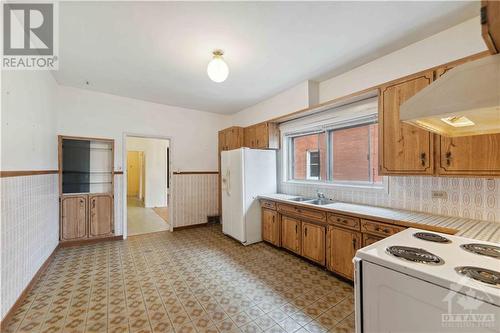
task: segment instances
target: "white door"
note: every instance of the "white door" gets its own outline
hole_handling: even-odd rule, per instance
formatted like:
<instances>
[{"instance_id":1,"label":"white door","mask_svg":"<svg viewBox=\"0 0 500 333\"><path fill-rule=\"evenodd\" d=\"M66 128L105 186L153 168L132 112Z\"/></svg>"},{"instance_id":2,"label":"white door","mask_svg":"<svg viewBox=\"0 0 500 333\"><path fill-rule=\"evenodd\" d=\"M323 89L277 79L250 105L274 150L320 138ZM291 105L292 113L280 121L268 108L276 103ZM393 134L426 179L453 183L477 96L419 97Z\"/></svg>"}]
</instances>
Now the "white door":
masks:
<instances>
[{"instance_id":1,"label":"white door","mask_svg":"<svg viewBox=\"0 0 500 333\"><path fill-rule=\"evenodd\" d=\"M244 187L243 180L243 156L242 149L221 152L221 161L222 183L221 187L222 193L222 215L223 233L224 233L242 242L246 242L245 234L243 208L244 203L243 198Z\"/></svg>"}]
</instances>

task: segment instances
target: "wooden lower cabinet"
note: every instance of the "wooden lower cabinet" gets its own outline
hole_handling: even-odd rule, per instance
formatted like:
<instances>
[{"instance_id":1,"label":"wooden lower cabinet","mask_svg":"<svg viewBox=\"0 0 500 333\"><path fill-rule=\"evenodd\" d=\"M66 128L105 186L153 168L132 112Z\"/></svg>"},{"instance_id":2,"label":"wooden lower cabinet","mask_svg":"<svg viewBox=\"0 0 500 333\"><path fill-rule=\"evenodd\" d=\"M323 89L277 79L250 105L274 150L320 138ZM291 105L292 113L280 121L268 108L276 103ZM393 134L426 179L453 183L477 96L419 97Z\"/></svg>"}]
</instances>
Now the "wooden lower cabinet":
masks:
<instances>
[{"instance_id":1,"label":"wooden lower cabinet","mask_svg":"<svg viewBox=\"0 0 500 333\"><path fill-rule=\"evenodd\" d=\"M113 199L112 195L108 194L96 194L89 196L89 223L90 227L89 234L90 237L100 237L109 235L113 234Z\"/></svg>"},{"instance_id":2,"label":"wooden lower cabinet","mask_svg":"<svg viewBox=\"0 0 500 333\"><path fill-rule=\"evenodd\" d=\"M262 236L263 240L268 242L279 247L280 243L280 224L278 218L278 213L274 210L262 208Z\"/></svg>"},{"instance_id":3,"label":"wooden lower cabinet","mask_svg":"<svg viewBox=\"0 0 500 333\"><path fill-rule=\"evenodd\" d=\"M62 241L79 239L87 237L87 195L72 195L70 196L65 196L61 198L61 212L60 237Z\"/></svg>"},{"instance_id":4,"label":"wooden lower cabinet","mask_svg":"<svg viewBox=\"0 0 500 333\"><path fill-rule=\"evenodd\" d=\"M114 234L114 222L113 218L114 202L113 195L109 193L103 193L100 194L61 195L60 239L62 242L80 240L110 236Z\"/></svg>"},{"instance_id":5,"label":"wooden lower cabinet","mask_svg":"<svg viewBox=\"0 0 500 333\"><path fill-rule=\"evenodd\" d=\"M328 226L327 239L328 244L327 255L328 258L327 263L327 268L336 273L349 279L353 280L354 269L352 260L356 252L361 246L361 232L330 226Z\"/></svg>"},{"instance_id":6,"label":"wooden lower cabinet","mask_svg":"<svg viewBox=\"0 0 500 333\"><path fill-rule=\"evenodd\" d=\"M281 246L297 254L301 254L301 221L297 219L282 215L281 218Z\"/></svg>"},{"instance_id":7,"label":"wooden lower cabinet","mask_svg":"<svg viewBox=\"0 0 500 333\"><path fill-rule=\"evenodd\" d=\"M368 234L363 234L363 247L370 245L378 241L383 239L385 237L381 237Z\"/></svg>"},{"instance_id":8,"label":"wooden lower cabinet","mask_svg":"<svg viewBox=\"0 0 500 333\"><path fill-rule=\"evenodd\" d=\"M302 248L301 255L319 264L324 265L325 263L325 228L326 227L306 222L302 222Z\"/></svg>"}]
</instances>

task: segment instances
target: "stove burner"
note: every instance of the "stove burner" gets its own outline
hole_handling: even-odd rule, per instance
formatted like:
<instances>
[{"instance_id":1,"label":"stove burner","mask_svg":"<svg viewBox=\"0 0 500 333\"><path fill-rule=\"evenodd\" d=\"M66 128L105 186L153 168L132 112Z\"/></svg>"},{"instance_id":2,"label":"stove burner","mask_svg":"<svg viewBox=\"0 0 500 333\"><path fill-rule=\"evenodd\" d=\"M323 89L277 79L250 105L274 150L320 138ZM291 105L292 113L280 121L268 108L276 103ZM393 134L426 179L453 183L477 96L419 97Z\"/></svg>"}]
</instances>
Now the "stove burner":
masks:
<instances>
[{"instance_id":1,"label":"stove burner","mask_svg":"<svg viewBox=\"0 0 500 333\"><path fill-rule=\"evenodd\" d=\"M473 243L471 244L464 244L460 246L460 247L469 252L494 258L500 259L500 247L492 245L482 244L477 243Z\"/></svg>"},{"instance_id":2,"label":"stove burner","mask_svg":"<svg viewBox=\"0 0 500 333\"><path fill-rule=\"evenodd\" d=\"M480 282L496 287L500 287L500 272L487 269L478 267L468 266L463 266L459 267L454 268L459 274L463 275Z\"/></svg>"},{"instance_id":3,"label":"stove burner","mask_svg":"<svg viewBox=\"0 0 500 333\"><path fill-rule=\"evenodd\" d=\"M429 264L439 265L444 263L443 259L423 249L411 247L401 246L390 246L385 250L390 254L394 255L396 257L404 259L409 261L422 263Z\"/></svg>"},{"instance_id":4,"label":"stove burner","mask_svg":"<svg viewBox=\"0 0 500 333\"><path fill-rule=\"evenodd\" d=\"M417 238L422 240L434 242L439 243L451 243L451 241L449 239L437 234L432 233L428 232L418 232L412 235Z\"/></svg>"}]
</instances>

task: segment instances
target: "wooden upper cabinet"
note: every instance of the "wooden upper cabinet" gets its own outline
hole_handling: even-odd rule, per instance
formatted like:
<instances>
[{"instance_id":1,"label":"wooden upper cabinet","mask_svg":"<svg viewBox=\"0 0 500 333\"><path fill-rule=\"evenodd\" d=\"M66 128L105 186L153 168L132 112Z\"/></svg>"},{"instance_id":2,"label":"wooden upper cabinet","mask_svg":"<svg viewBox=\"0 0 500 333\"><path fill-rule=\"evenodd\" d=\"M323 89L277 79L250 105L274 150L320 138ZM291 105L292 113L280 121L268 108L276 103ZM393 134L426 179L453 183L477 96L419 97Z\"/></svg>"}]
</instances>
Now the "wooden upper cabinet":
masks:
<instances>
[{"instance_id":1,"label":"wooden upper cabinet","mask_svg":"<svg viewBox=\"0 0 500 333\"><path fill-rule=\"evenodd\" d=\"M260 149L279 149L279 131L277 123L268 122L264 122L254 125L245 128L244 132L245 138L244 143L245 147Z\"/></svg>"},{"instance_id":2,"label":"wooden upper cabinet","mask_svg":"<svg viewBox=\"0 0 500 333\"><path fill-rule=\"evenodd\" d=\"M301 255L324 266L325 262L325 228L326 227L306 222L302 222L302 249Z\"/></svg>"},{"instance_id":3,"label":"wooden upper cabinet","mask_svg":"<svg viewBox=\"0 0 500 333\"><path fill-rule=\"evenodd\" d=\"M280 243L280 227L278 219L278 215L277 211L265 208L262 208L262 236L263 240L268 242L279 247Z\"/></svg>"},{"instance_id":4,"label":"wooden upper cabinet","mask_svg":"<svg viewBox=\"0 0 500 333\"><path fill-rule=\"evenodd\" d=\"M500 176L500 134L490 134L486 135L480 135L461 137L448 137L440 136L438 140L437 154L438 162L437 174L442 175L461 175L484 176Z\"/></svg>"},{"instance_id":5,"label":"wooden upper cabinet","mask_svg":"<svg viewBox=\"0 0 500 333\"><path fill-rule=\"evenodd\" d=\"M301 224L300 220L286 216L281 216L281 246L300 255L301 251Z\"/></svg>"},{"instance_id":6,"label":"wooden upper cabinet","mask_svg":"<svg viewBox=\"0 0 500 333\"><path fill-rule=\"evenodd\" d=\"M239 148L243 146L243 140L244 138L243 127L234 126L223 130L219 132L219 151L227 150L231 150Z\"/></svg>"},{"instance_id":7,"label":"wooden upper cabinet","mask_svg":"<svg viewBox=\"0 0 500 333\"><path fill-rule=\"evenodd\" d=\"M95 194L93 195L89 195L89 222L90 228L89 233L91 237L95 237L106 236L113 234L114 230L113 229L113 196L109 194Z\"/></svg>"},{"instance_id":8,"label":"wooden upper cabinet","mask_svg":"<svg viewBox=\"0 0 500 333\"><path fill-rule=\"evenodd\" d=\"M67 240L75 240L85 238L87 237L87 195L72 195L70 196L65 196L61 198L61 224L60 231L61 229L60 239L64 241Z\"/></svg>"},{"instance_id":9,"label":"wooden upper cabinet","mask_svg":"<svg viewBox=\"0 0 500 333\"><path fill-rule=\"evenodd\" d=\"M327 265L328 269L349 279L353 280L354 276L354 269L352 260L354 257L356 252L361 246L361 233L356 231L350 230L329 226L328 227L327 239L328 245L327 258L328 256Z\"/></svg>"},{"instance_id":10,"label":"wooden upper cabinet","mask_svg":"<svg viewBox=\"0 0 500 333\"><path fill-rule=\"evenodd\" d=\"M436 135L436 151L435 155L436 163L436 174L442 175L500 176L500 133L495 134L491 134L457 137L448 137ZM447 74L454 66L444 66L436 70L436 78Z\"/></svg>"},{"instance_id":11,"label":"wooden upper cabinet","mask_svg":"<svg viewBox=\"0 0 500 333\"><path fill-rule=\"evenodd\" d=\"M400 121L400 107L405 101L430 84L433 80L433 71L427 71L420 74L384 86L380 88L379 109L379 174L386 175L411 174L433 174L433 134L417 127L404 123Z\"/></svg>"},{"instance_id":12,"label":"wooden upper cabinet","mask_svg":"<svg viewBox=\"0 0 500 333\"><path fill-rule=\"evenodd\" d=\"M250 126L245 128L244 129L244 146L250 148L255 148L256 146L256 126Z\"/></svg>"},{"instance_id":13,"label":"wooden upper cabinet","mask_svg":"<svg viewBox=\"0 0 500 333\"><path fill-rule=\"evenodd\" d=\"M483 1L481 7L481 15L482 35L485 43L492 54L500 53L500 2L497 0Z\"/></svg>"}]
</instances>

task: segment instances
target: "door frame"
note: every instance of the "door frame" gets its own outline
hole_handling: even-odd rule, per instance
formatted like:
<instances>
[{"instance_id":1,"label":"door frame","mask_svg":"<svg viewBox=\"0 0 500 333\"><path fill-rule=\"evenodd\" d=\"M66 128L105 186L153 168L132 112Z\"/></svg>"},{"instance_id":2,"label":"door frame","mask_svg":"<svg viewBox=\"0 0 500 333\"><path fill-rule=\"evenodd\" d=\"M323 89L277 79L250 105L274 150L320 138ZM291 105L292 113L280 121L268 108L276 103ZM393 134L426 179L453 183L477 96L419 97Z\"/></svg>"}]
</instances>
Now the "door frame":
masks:
<instances>
[{"instance_id":1,"label":"door frame","mask_svg":"<svg viewBox=\"0 0 500 333\"><path fill-rule=\"evenodd\" d=\"M123 132L123 140L122 165L124 160L126 165L127 158L127 138L132 138L157 139L168 140L169 144L170 155L170 159L169 163L170 167L167 167L169 174L170 187L169 190L171 194L173 190L172 178L173 168L171 167L172 163L173 142L173 138L169 136L136 133L134 132ZM127 169L125 166L123 169L122 195L123 233L123 237L125 240L128 236L127 205ZM168 217L169 221L170 232L173 232L173 210L172 199L168 204Z\"/></svg>"}]
</instances>

